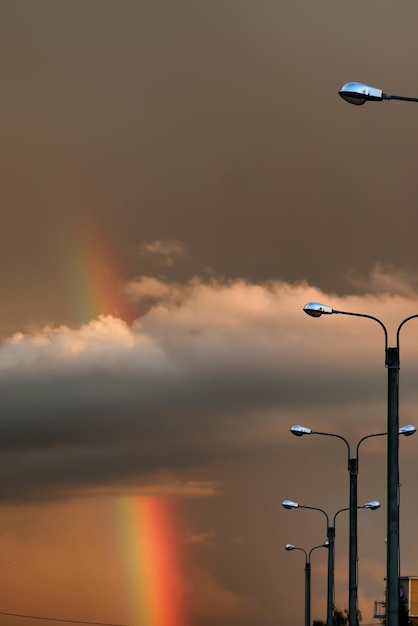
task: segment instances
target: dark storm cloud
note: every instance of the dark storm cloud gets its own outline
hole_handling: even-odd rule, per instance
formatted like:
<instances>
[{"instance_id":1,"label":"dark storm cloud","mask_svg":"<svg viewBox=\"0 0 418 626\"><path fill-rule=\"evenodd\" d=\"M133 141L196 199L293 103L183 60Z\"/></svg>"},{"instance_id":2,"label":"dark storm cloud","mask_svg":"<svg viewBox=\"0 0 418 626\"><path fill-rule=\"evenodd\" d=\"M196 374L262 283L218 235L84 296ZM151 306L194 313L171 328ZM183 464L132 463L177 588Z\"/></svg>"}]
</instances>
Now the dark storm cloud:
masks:
<instances>
[{"instance_id":1,"label":"dark storm cloud","mask_svg":"<svg viewBox=\"0 0 418 626\"><path fill-rule=\"evenodd\" d=\"M376 422L384 412L385 371L373 366L379 364L379 336L364 327L341 324L334 318L314 320L302 314L302 303L309 299L326 300L332 297L304 284L269 283L262 286L238 281L195 281L175 285L144 278L128 287L140 299L151 289L155 301L150 310L131 327L116 318L103 317L77 329L47 328L35 335L16 335L5 342L0 352L2 415L0 423L1 462L9 478L2 497L35 497L45 491L60 494L60 490L122 485L148 481L160 471L192 471L213 461L276 444L286 436L290 426L321 408L321 421L334 420L337 415L349 424L351 414L361 406L364 413L372 408ZM414 304L409 299L390 296L366 297L341 302L334 297L338 308L374 307L383 303L396 314ZM413 373L406 392L409 404L416 400ZM349 333L351 349L339 350L339 342L346 342Z\"/></svg>"}]
</instances>

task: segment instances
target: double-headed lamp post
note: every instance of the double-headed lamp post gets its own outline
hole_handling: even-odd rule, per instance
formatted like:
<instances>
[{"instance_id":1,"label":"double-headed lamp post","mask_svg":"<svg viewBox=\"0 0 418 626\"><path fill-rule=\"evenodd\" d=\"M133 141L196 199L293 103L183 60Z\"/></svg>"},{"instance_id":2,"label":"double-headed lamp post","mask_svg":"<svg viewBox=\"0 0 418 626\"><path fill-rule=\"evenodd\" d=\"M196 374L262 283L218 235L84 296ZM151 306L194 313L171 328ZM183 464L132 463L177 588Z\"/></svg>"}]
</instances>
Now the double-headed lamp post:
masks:
<instances>
[{"instance_id":1,"label":"double-headed lamp post","mask_svg":"<svg viewBox=\"0 0 418 626\"><path fill-rule=\"evenodd\" d=\"M358 626L358 601L357 596L358 592L357 573L358 552L357 513L357 491L359 460L359 450L361 443L370 438L387 435L387 433L376 433L365 436L359 440L356 446L356 454L352 458L350 444L344 437L338 434L316 431L304 426L298 425L293 425L290 430L292 434L300 437L304 435L320 435L332 437L342 440L345 444L347 449L348 463L348 470L350 478L349 503L349 509L350 513L349 518L349 626ZM410 424L399 429L399 435L410 436L416 432L416 428Z\"/></svg>"},{"instance_id":2,"label":"double-headed lamp post","mask_svg":"<svg viewBox=\"0 0 418 626\"><path fill-rule=\"evenodd\" d=\"M297 550L302 551L305 555L305 626L311 626L311 555L314 550L321 548L328 547L328 541L326 541L320 545L315 546L308 551L303 548L295 546L292 544L286 544L285 549L288 551Z\"/></svg>"},{"instance_id":3,"label":"double-headed lamp post","mask_svg":"<svg viewBox=\"0 0 418 626\"><path fill-rule=\"evenodd\" d=\"M325 510L317 507L306 506L290 500L284 500L281 505L286 509L301 508L319 511L325 516L327 525L328 557L327 599L327 617L326 626L333 626L334 592L334 576L335 554L335 524L336 518L341 512L349 510L347 507L338 510L334 515L332 524L330 526L329 517ZM375 510L380 507L380 502L376 501L370 501L356 508Z\"/></svg>"},{"instance_id":4,"label":"double-headed lamp post","mask_svg":"<svg viewBox=\"0 0 418 626\"><path fill-rule=\"evenodd\" d=\"M388 371L387 414L387 567L386 578L387 582L386 597L386 626L398 626L399 608L399 469L399 371L400 367L399 344L400 332L403 326L410 320L418 317L417 313L406 318L399 324L396 334L396 347L388 347L388 333L386 327L381 320L371 315L337 310L329 306L315 302L310 302L304 306L304 312L313 317L319 317L323 315L340 314L370 319L378 323L384 332L385 358L385 365Z\"/></svg>"}]
</instances>

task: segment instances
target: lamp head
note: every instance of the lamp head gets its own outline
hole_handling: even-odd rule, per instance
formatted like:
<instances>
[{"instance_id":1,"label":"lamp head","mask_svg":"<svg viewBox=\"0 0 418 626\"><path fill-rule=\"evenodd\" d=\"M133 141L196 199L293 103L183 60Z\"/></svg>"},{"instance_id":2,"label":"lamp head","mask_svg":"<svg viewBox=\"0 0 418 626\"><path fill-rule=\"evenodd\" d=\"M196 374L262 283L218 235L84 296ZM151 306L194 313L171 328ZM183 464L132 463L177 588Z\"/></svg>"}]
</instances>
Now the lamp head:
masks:
<instances>
[{"instance_id":1,"label":"lamp head","mask_svg":"<svg viewBox=\"0 0 418 626\"><path fill-rule=\"evenodd\" d=\"M293 501L288 500L284 500L282 503L282 506L287 509L298 508L300 505L297 503Z\"/></svg>"},{"instance_id":2,"label":"lamp head","mask_svg":"<svg viewBox=\"0 0 418 626\"><path fill-rule=\"evenodd\" d=\"M312 434L312 430L310 428L299 425L295 425L290 428L290 432L296 436L300 437L306 434Z\"/></svg>"},{"instance_id":3,"label":"lamp head","mask_svg":"<svg viewBox=\"0 0 418 626\"><path fill-rule=\"evenodd\" d=\"M399 433L400 435L409 436L413 435L416 431L416 427L412 425L407 425L400 428L399 429Z\"/></svg>"},{"instance_id":4,"label":"lamp head","mask_svg":"<svg viewBox=\"0 0 418 626\"><path fill-rule=\"evenodd\" d=\"M373 510L379 509L381 505L379 501L371 501L369 502L364 504L361 508Z\"/></svg>"},{"instance_id":5,"label":"lamp head","mask_svg":"<svg viewBox=\"0 0 418 626\"><path fill-rule=\"evenodd\" d=\"M292 544L287 544L286 543L285 548L287 551L291 551L295 549L295 546Z\"/></svg>"},{"instance_id":6,"label":"lamp head","mask_svg":"<svg viewBox=\"0 0 418 626\"><path fill-rule=\"evenodd\" d=\"M348 102L355 105L363 105L367 100L376 101L380 101L384 99L382 90L366 85L356 82L348 82L338 92L341 97Z\"/></svg>"},{"instance_id":7,"label":"lamp head","mask_svg":"<svg viewBox=\"0 0 418 626\"><path fill-rule=\"evenodd\" d=\"M323 314L332 314L333 312L332 307L322 304L315 302L309 302L303 308L304 312L310 316L315 317L319 317Z\"/></svg>"}]
</instances>

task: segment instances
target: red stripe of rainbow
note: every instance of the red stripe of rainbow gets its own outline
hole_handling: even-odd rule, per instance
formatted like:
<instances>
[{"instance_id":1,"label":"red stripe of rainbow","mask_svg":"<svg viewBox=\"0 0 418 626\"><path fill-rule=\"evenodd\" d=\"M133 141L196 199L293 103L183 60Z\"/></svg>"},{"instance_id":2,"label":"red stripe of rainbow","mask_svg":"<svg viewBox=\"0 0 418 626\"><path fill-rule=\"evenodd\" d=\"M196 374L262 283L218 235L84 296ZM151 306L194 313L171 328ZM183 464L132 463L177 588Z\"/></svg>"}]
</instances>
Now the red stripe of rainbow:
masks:
<instances>
[{"instance_id":1,"label":"red stripe of rainbow","mask_svg":"<svg viewBox=\"0 0 418 626\"><path fill-rule=\"evenodd\" d=\"M126 562L130 564L128 573L129 596L131 604L130 610L131 614L130 626L187 626L184 602L184 583L176 523L173 506L168 498L147 496L134 498L121 498L119 502L119 513L123 535L122 539Z\"/></svg>"}]
</instances>

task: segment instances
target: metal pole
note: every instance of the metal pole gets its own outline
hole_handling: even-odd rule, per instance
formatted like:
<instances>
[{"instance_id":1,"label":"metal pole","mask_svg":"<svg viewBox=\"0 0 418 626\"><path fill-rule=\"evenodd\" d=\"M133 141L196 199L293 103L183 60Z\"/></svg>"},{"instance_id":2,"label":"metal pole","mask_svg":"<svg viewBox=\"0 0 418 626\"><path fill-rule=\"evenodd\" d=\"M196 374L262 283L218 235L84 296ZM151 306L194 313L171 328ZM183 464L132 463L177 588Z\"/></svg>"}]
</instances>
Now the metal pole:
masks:
<instances>
[{"instance_id":1,"label":"metal pole","mask_svg":"<svg viewBox=\"0 0 418 626\"><path fill-rule=\"evenodd\" d=\"M335 530L335 526L327 526L328 552L328 573L327 596L327 626L333 626L333 614L334 604L333 600L334 590L334 555L335 553L334 548Z\"/></svg>"},{"instance_id":2,"label":"metal pole","mask_svg":"<svg viewBox=\"0 0 418 626\"><path fill-rule=\"evenodd\" d=\"M310 562L306 559L305 566L305 626L310 626L311 618L310 611L311 613L311 566Z\"/></svg>"},{"instance_id":3,"label":"metal pole","mask_svg":"<svg viewBox=\"0 0 418 626\"><path fill-rule=\"evenodd\" d=\"M300 436L307 434L317 434L340 439L345 443L348 455L348 471L350 476L349 505L349 509L341 509L350 511L349 540L349 609L348 620L349 626L358 626L358 539L357 509L363 507L358 507L357 502L357 486L359 466L359 446L366 440L372 437L382 436L386 436L387 432L381 433L375 433L365 436L358 441L356 449L356 456L351 459L351 450L349 442L341 435L319 431L315 431L299 425L295 425L290 429L293 435ZM335 526L335 517L334 519L334 528Z\"/></svg>"},{"instance_id":4,"label":"metal pole","mask_svg":"<svg viewBox=\"0 0 418 626\"><path fill-rule=\"evenodd\" d=\"M399 508L398 499L399 477L399 373L400 366L399 353L399 347L386 349L386 366L388 370L388 437L387 442L388 446L387 459L387 578L386 601L386 626L398 626L399 612Z\"/></svg>"},{"instance_id":5,"label":"metal pole","mask_svg":"<svg viewBox=\"0 0 418 626\"><path fill-rule=\"evenodd\" d=\"M311 302L304 306L304 312L314 317L319 317L324 314L340 314L366 318L376 321L382 328L385 338L385 364L388 370L387 420L388 424L387 457L387 574L386 603L386 626L398 626L399 618L399 557L400 553L399 546L399 420L399 371L400 367L399 348L399 336L402 327L411 319L418 318L418 314L411 315L403 320L397 328L397 345L393 348L388 348L388 335L386 327L380 319L370 315L336 310L331 307L315 302ZM406 99L403 97L384 94L385 98Z\"/></svg>"},{"instance_id":6,"label":"metal pole","mask_svg":"<svg viewBox=\"0 0 418 626\"><path fill-rule=\"evenodd\" d=\"M350 483L349 506L350 515L349 520L349 626L358 626L357 613L357 534L357 488L358 466L358 457L350 458L348 462L348 468L350 475Z\"/></svg>"}]
</instances>

